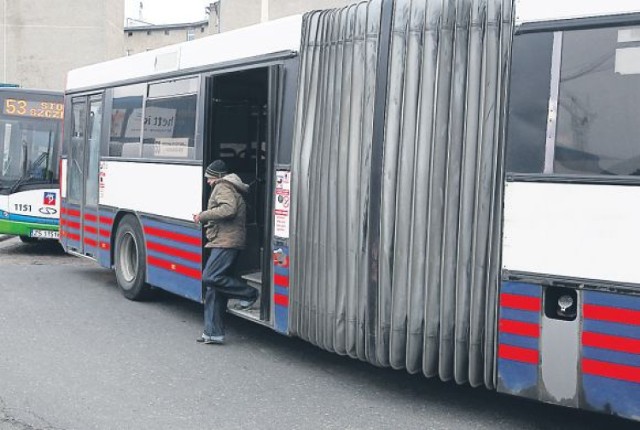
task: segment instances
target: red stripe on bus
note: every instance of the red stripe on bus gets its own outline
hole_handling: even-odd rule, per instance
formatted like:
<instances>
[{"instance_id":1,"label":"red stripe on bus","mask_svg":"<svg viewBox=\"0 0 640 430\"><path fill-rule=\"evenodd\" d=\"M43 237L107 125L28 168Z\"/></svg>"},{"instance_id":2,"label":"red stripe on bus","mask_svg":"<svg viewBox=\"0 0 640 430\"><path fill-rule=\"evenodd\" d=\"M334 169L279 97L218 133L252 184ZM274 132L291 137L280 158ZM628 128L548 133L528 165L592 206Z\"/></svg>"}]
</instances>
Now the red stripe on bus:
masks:
<instances>
[{"instance_id":1,"label":"red stripe on bus","mask_svg":"<svg viewBox=\"0 0 640 430\"><path fill-rule=\"evenodd\" d=\"M505 293L501 293L500 304L503 307L521 310L530 311L534 311L539 312L541 309L541 299L539 298Z\"/></svg>"},{"instance_id":2,"label":"red stripe on bus","mask_svg":"<svg viewBox=\"0 0 640 430\"><path fill-rule=\"evenodd\" d=\"M70 220L65 220L65 225L70 228L77 230L79 230L81 227L79 222L69 221Z\"/></svg>"},{"instance_id":3,"label":"red stripe on bus","mask_svg":"<svg viewBox=\"0 0 640 430\"><path fill-rule=\"evenodd\" d=\"M583 358L582 361L582 369L583 373L613 379L637 383L640 383L640 368L631 366L610 363Z\"/></svg>"},{"instance_id":4,"label":"red stripe on bus","mask_svg":"<svg viewBox=\"0 0 640 430\"><path fill-rule=\"evenodd\" d=\"M102 224L109 225L109 226L113 225L113 219L107 217L101 216L99 218L99 223Z\"/></svg>"},{"instance_id":5,"label":"red stripe on bus","mask_svg":"<svg viewBox=\"0 0 640 430\"><path fill-rule=\"evenodd\" d=\"M182 234L172 232L165 230L155 228L151 227L144 227L144 232L149 235L171 240L197 246L201 246L201 239L198 237L194 237Z\"/></svg>"},{"instance_id":6,"label":"red stripe on bus","mask_svg":"<svg viewBox=\"0 0 640 430\"><path fill-rule=\"evenodd\" d=\"M194 253L171 247L150 241L148 241L147 244L148 249L172 256L182 258L192 262L201 263L202 259L200 254Z\"/></svg>"},{"instance_id":7,"label":"red stripe on bus","mask_svg":"<svg viewBox=\"0 0 640 430\"><path fill-rule=\"evenodd\" d=\"M80 240L80 236L77 234L72 233L68 232L65 232L65 236L70 239L75 241L79 241Z\"/></svg>"},{"instance_id":8,"label":"red stripe on bus","mask_svg":"<svg viewBox=\"0 0 640 430\"><path fill-rule=\"evenodd\" d=\"M101 237L109 238L110 236L110 231L102 229L99 229L99 233Z\"/></svg>"},{"instance_id":9,"label":"red stripe on bus","mask_svg":"<svg viewBox=\"0 0 640 430\"><path fill-rule=\"evenodd\" d=\"M200 270L187 267L174 263L152 256L148 256L147 261L149 265L164 269L170 271L174 272L196 279L201 280L201 274Z\"/></svg>"},{"instance_id":10,"label":"red stripe on bus","mask_svg":"<svg viewBox=\"0 0 640 430\"><path fill-rule=\"evenodd\" d=\"M62 207L60 209L60 214L62 215L66 214L66 208Z\"/></svg>"},{"instance_id":11,"label":"red stripe on bus","mask_svg":"<svg viewBox=\"0 0 640 430\"><path fill-rule=\"evenodd\" d=\"M276 305L279 305L284 307L288 307L289 305L289 300L287 296L280 294L274 294L274 301Z\"/></svg>"},{"instance_id":12,"label":"red stripe on bus","mask_svg":"<svg viewBox=\"0 0 640 430\"><path fill-rule=\"evenodd\" d=\"M517 335L530 337L539 338L540 334L540 326L537 324L528 323L504 319L500 319L499 324L499 331L503 333L507 333Z\"/></svg>"},{"instance_id":13,"label":"red stripe on bus","mask_svg":"<svg viewBox=\"0 0 640 430\"><path fill-rule=\"evenodd\" d=\"M596 305L584 304L584 318L632 325L640 325L640 311Z\"/></svg>"},{"instance_id":14,"label":"red stripe on bus","mask_svg":"<svg viewBox=\"0 0 640 430\"><path fill-rule=\"evenodd\" d=\"M622 337L589 332L583 332L582 339L583 346L593 347L610 350L634 354L640 354L640 340Z\"/></svg>"},{"instance_id":15,"label":"red stripe on bus","mask_svg":"<svg viewBox=\"0 0 640 430\"><path fill-rule=\"evenodd\" d=\"M279 286L288 288L289 286L289 277L287 276L280 275L274 274L274 284Z\"/></svg>"},{"instance_id":16,"label":"red stripe on bus","mask_svg":"<svg viewBox=\"0 0 640 430\"><path fill-rule=\"evenodd\" d=\"M90 214L89 215L88 213L84 215L84 219L87 221L93 222L97 222L98 218L96 215Z\"/></svg>"},{"instance_id":17,"label":"red stripe on bus","mask_svg":"<svg viewBox=\"0 0 640 430\"><path fill-rule=\"evenodd\" d=\"M97 247L97 241L94 240L90 238L84 238L84 243L92 247Z\"/></svg>"},{"instance_id":18,"label":"red stripe on bus","mask_svg":"<svg viewBox=\"0 0 640 430\"><path fill-rule=\"evenodd\" d=\"M78 210L70 209L66 209L66 214L72 217L79 218L80 216L80 211Z\"/></svg>"},{"instance_id":19,"label":"red stripe on bus","mask_svg":"<svg viewBox=\"0 0 640 430\"><path fill-rule=\"evenodd\" d=\"M86 225L84 227L84 231L93 234L98 234L98 229L94 227Z\"/></svg>"},{"instance_id":20,"label":"red stripe on bus","mask_svg":"<svg viewBox=\"0 0 640 430\"><path fill-rule=\"evenodd\" d=\"M539 360L539 355L538 351L526 348L517 347L509 345L504 344L500 344L498 350L498 356L499 358L531 364L538 364Z\"/></svg>"}]
</instances>

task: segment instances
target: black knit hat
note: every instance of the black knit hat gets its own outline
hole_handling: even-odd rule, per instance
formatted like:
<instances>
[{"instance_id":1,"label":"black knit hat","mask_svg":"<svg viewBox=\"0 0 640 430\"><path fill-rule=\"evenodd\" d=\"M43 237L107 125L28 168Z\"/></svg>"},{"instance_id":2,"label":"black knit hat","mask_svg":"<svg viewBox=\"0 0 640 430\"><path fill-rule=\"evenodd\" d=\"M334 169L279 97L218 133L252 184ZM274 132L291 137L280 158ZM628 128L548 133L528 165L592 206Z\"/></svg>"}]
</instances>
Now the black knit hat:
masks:
<instances>
[{"instance_id":1,"label":"black knit hat","mask_svg":"<svg viewBox=\"0 0 640 430\"><path fill-rule=\"evenodd\" d=\"M209 164L206 169L204 177L209 178L219 178L223 176L229 172L226 165L223 160L218 159Z\"/></svg>"}]
</instances>

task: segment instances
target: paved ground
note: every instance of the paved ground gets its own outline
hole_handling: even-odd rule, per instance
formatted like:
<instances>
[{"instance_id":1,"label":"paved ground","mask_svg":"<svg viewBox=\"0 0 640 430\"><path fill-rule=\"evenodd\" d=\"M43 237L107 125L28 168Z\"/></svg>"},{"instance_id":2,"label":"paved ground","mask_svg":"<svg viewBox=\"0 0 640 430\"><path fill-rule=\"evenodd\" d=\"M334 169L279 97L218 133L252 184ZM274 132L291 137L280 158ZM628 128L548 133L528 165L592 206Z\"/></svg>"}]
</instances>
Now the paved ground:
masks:
<instances>
[{"instance_id":1,"label":"paved ground","mask_svg":"<svg viewBox=\"0 0 640 430\"><path fill-rule=\"evenodd\" d=\"M117 288L113 274L86 260L65 256L55 244L23 245L16 238L0 243L0 430L141 429L470 429L552 429L567 430L611 428L618 430L637 428L637 423L535 403L490 392L384 369L325 352L299 340L283 337L268 329L234 318L229 319L229 343L221 347L195 344L194 340L201 330L202 305L161 293L152 302L136 303L125 300Z\"/></svg>"}]
</instances>

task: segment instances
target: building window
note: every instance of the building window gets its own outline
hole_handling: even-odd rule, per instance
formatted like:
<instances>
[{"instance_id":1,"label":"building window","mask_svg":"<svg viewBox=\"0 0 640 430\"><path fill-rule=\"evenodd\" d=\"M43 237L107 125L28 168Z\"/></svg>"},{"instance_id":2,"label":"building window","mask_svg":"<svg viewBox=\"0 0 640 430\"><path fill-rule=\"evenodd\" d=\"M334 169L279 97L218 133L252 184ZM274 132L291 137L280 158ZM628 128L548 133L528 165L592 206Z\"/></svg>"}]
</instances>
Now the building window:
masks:
<instances>
[{"instance_id":1,"label":"building window","mask_svg":"<svg viewBox=\"0 0 640 430\"><path fill-rule=\"evenodd\" d=\"M152 32L149 30L147 31L147 35L151 35Z\"/></svg>"},{"instance_id":2,"label":"building window","mask_svg":"<svg viewBox=\"0 0 640 430\"><path fill-rule=\"evenodd\" d=\"M193 29L188 29L187 32L187 41L190 41L195 39L195 30Z\"/></svg>"},{"instance_id":3,"label":"building window","mask_svg":"<svg viewBox=\"0 0 640 430\"><path fill-rule=\"evenodd\" d=\"M132 37L133 33L134 32L129 31L128 33L128 37Z\"/></svg>"},{"instance_id":4,"label":"building window","mask_svg":"<svg viewBox=\"0 0 640 430\"><path fill-rule=\"evenodd\" d=\"M164 33L165 35L169 35L170 33L170 31L169 30L165 30Z\"/></svg>"}]
</instances>

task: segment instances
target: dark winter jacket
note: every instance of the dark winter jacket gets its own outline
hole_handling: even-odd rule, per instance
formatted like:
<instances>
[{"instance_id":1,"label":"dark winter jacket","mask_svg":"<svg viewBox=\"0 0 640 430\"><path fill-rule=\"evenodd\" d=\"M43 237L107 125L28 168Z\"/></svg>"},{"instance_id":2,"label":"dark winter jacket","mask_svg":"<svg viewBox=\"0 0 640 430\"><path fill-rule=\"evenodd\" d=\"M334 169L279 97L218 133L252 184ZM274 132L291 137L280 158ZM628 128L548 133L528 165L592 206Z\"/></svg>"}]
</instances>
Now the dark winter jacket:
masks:
<instances>
[{"instance_id":1,"label":"dark winter jacket","mask_svg":"<svg viewBox=\"0 0 640 430\"><path fill-rule=\"evenodd\" d=\"M239 249L244 248L246 237L246 204L242 195L249 190L249 185L243 183L241 179L235 174L229 174L216 182L209 198L207 209L199 214L200 221L206 229L207 248L232 248Z\"/></svg>"}]
</instances>

